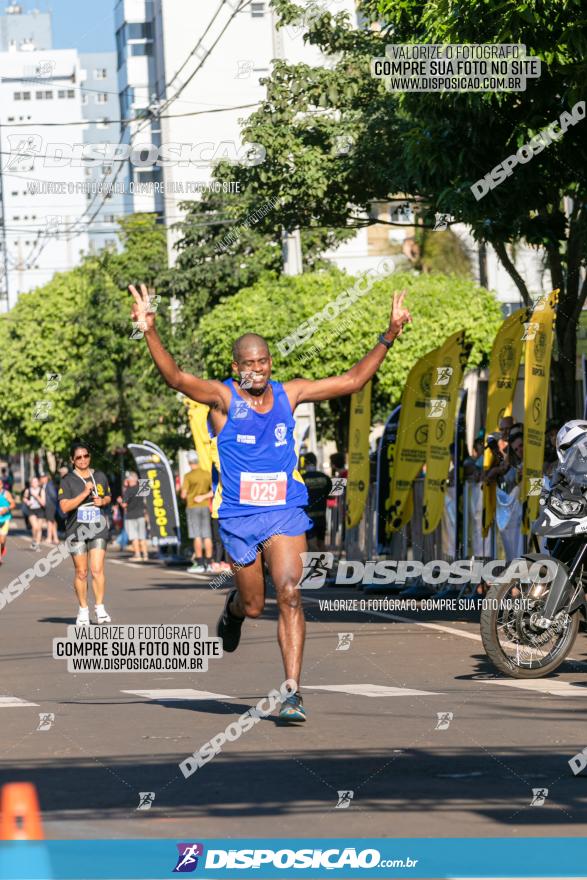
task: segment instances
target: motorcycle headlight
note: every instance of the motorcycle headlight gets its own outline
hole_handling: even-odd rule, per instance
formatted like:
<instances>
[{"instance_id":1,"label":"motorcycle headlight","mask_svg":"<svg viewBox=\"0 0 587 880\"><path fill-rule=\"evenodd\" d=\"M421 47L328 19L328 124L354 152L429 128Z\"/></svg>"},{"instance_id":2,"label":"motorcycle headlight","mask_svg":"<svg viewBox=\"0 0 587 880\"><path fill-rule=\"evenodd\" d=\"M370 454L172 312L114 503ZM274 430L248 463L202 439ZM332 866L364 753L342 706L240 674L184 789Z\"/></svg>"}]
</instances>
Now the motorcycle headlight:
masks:
<instances>
[{"instance_id":1,"label":"motorcycle headlight","mask_svg":"<svg viewBox=\"0 0 587 880\"><path fill-rule=\"evenodd\" d=\"M564 516L570 516L580 514L584 507L584 502L580 500L575 501L567 500L561 500L555 496L551 496L550 503L553 509Z\"/></svg>"}]
</instances>

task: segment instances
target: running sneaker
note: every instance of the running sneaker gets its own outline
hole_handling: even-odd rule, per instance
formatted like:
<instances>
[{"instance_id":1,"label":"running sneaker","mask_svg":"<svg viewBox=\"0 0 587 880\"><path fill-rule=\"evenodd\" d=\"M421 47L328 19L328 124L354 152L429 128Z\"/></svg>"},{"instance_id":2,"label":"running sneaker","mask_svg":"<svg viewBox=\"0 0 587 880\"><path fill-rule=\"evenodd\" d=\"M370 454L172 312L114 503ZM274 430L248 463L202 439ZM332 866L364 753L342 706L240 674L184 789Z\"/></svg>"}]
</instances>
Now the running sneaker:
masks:
<instances>
[{"instance_id":1,"label":"running sneaker","mask_svg":"<svg viewBox=\"0 0 587 880\"><path fill-rule=\"evenodd\" d=\"M7 552L7 548L6 544L3 544L0 553L0 557L3 559Z\"/></svg>"},{"instance_id":2,"label":"running sneaker","mask_svg":"<svg viewBox=\"0 0 587 880\"><path fill-rule=\"evenodd\" d=\"M206 572L206 568L205 566L198 563L196 563L189 567L187 570L188 573L204 573Z\"/></svg>"},{"instance_id":3,"label":"running sneaker","mask_svg":"<svg viewBox=\"0 0 587 880\"><path fill-rule=\"evenodd\" d=\"M241 630L244 619L235 617L229 612L229 605L237 594L238 590L232 590L228 595L223 612L217 623L217 635L222 639L223 645L223 651L229 653L235 651L238 646L241 635Z\"/></svg>"},{"instance_id":4,"label":"running sneaker","mask_svg":"<svg viewBox=\"0 0 587 880\"><path fill-rule=\"evenodd\" d=\"M76 626L90 626L89 608L81 608L80 606L76 619Z\"/></svg>"},{"instance_id":5,"label":"running sneaker","mask_svg":"<svg viewBox=\"0 0 587 880\"><path fill-rule=\"evenodd\" d=\"M111 618L107 612L104 605L100 604L95 606L95 612L98 625L99 624L111 623Z\"/></svg>"},{"instance_id":6,"label":"running sneaker","mask_svg":"<svg viewBox=\"0 0 587 880\"><path fill-rule=\"evenodd\" d=\"M303 705L303 701L299 692L297 692L288 696L282 705L279 714L279 718L284 721L291 722L306 722L306 713Z\"/></svg>"}]
</instances>

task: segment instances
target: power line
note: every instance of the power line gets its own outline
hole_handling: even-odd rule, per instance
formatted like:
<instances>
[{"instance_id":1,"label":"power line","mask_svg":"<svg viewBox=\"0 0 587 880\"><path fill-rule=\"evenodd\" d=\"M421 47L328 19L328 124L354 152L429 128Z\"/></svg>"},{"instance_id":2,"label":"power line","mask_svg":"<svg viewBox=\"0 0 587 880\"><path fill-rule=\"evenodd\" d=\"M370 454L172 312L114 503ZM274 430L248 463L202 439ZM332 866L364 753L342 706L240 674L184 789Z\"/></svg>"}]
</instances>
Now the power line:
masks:
<instances>
[{"instance_id":1,"label":"power line","mask_svg":"<svg viewBox=\"0 0 587 880\"><path fill-rule=\"evenodd\" d=\"M136 131L130 133L130 138L131 144L133 139L145 129L153 121L152 117L148 116L146 120L144 125L139 127ZM218 38L211 48L207 53L203 60L207 57L215 47L218 41L223 34L226 29L228 25L232 20L236 14L236 10L229 20L227 24L220 34ZM105 202L107 196L104 196L101 202L96 210L92 216L88 219L88 224L91 224L97 215L100 211L102 206ZM110 182L114 184L120 173L122 168L122 162ZM170 102L158 108L157 118L159 118L162 109L166 109ZM90 211L93 200L81 216L83 217ZM196 46L194 50L195 51L202 41L203 37L200 37ZM124 129L118 146L122 145L124 134ZM205 30L204 35L207 33L211 24ZM217 12L213 18L211 23L216 19ZM165 85L165 92L168 88L168 82ZM227 0L222 0L223 5ZM251 0L246 0L245 6L246 4ZM242 7L237 7L238 11ZM192 74L192 78L196 74Z\"/></svg>"},{"instance_id":2,"label":"power line","mask_svg":"<svg viewBox=\"0 0 587 880\"><path fill-rule=\"evenodd\" d=\"M183 85L175 97L177 97L201 67L206 59L214 49L238 11L247 6L252 0L245 0L244 5L239 6L233 13L215 41L210 49L206 53L200 64ZM153 121L151 117L147 117L144 125L134 132L130 133L131 142L139 134ZM92 223L95 218L100 211L102 206L105 202L106 197L105 195L100 204L94 213L89 219L88 223ZM168 100L162 107L158 107L158 112L155 114L158 121L160 119L161 111L167 108L171 102ZM113 185L121 171L122 167L122 162L111 181ZM203 37L200 37L193 51L195 52L202 41ZM211 22L204 32L204 37L217 15L217 12ZM87 210L82 217L91 209L91 203ZM167 82L165 86L165 91L167 91L169 85ZM227 1L222 0L222 6ZM122 137L119 144L122 145Z\"/></svg>"},{"instance_id":3,"label":"power line","mask_svg":"<svg viewBox=\"0 0 587 880\"><path fill-rule=\"evenodd\" d=\"M218 16L222 8L226 4L226 0L221 0L213 16L201 37L199 39L195 47L188 55L181 66L173 75L171 79L167 84L166 90L171 87L171 86L190 60L194 55Z\"/></svg>"},{"instance_id":4,"label":"power line","mask_svg":"<svg viewBox=\"0 0 587 880\"><path fill-rule=\"evenodd\" d=\"M79 120L68 122L36 122L18 123L2 122L3 128L19 128L24 127L28 128L43 127L62 127L84 125L92 124L97 125L127 125L133 122L139 122L146 118L152 119L152 116L137 116L126 119L113 119L105 118L97 120ZM157 118L164 119L181 118L227 112L242 109L247 109L260 106L262 101L247 104L213 108L208 110L192 111L183 113L163 115L158 115Z\"/></svg>"},{"instance_id":5,"label":"power line","mask_svg":"<svg viewBox=\"0 0 587 880\"><path fill-rule=\"evenodd\" d=\"M167 109L168 106L175 101L197 74L213 51L236 16L240 12L250 5L251 0L243 0L243 3L234 10L210 48L208 49L198 65L179 89L176 94L166 99L160 111ZM207 28L204 34L200 39L180 69L184 69L186 61L195 54L209 28ZM228 1L222 0L221 7ZM218 15L219 8L213 19Z\"/></svg>"}]
</instances>

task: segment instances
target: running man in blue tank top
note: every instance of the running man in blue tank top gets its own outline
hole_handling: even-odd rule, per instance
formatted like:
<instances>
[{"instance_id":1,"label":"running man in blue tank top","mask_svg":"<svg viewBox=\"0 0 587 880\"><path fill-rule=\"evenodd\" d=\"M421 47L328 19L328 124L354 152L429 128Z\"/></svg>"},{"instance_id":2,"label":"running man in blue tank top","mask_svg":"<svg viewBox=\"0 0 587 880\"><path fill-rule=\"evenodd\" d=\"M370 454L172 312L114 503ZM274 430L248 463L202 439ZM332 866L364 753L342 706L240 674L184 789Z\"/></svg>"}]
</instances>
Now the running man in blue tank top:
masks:
<instances>
[{"instance_id":1,"label":"running man in blue tank top","mask_svg":"<svg viewBox=\"0 0 587 880\"><path fill-rule=\"evenodd\" d=\"M319 380L295 379L282 384L271 379L272 360L266 339L254 333L243 334L234 342L232 369L241 380L203 380L182 371L164 347L157 332L146 285L140 285L140 291L130 285L133 298L132 320L140 323L153 360L168 386L211 408L209 418L216 436L220 474L213 501L213 514L218 517L222 541L237 567L235 573L236 588L230 592L217 628L226 653L237 649L244 619L259 617L265 604L264 558L275 586L279 613L278 636L287 681L295 681L296 687L282 705L280 717L291 722L306 720L299 689L305 633L305 624L299 585L302 575L302 553L307 552L306 532L312 525L303 508L308 504L306 487L297 469L297 455L293 438L295 408L299 403L323 401L360 391L378 370L393 342L412 318L404 305L405 292L394 294L389 324L373 348L344 374Z\"/></svg>"}]
</instances>

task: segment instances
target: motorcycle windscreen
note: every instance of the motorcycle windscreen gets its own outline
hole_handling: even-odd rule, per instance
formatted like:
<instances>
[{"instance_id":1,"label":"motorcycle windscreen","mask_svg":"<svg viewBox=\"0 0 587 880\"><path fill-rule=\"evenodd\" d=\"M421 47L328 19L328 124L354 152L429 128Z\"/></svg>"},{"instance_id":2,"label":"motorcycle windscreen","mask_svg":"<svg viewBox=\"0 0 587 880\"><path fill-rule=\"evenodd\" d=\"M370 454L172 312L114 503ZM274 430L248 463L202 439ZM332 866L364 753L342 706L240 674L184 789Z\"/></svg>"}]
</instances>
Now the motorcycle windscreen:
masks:
<instances>
[{"instance_id":1,"label":"motorcycle windscreen","mask_svg":"<svg viewBox=\"0 0 587 880\"><path fill-rule=\"evenodd\" d=\"M560 465L560 470L565 476L569 483L580 486L587 486L587 440L581 440L569 449Z\"/></svg>"}]
</instances>

